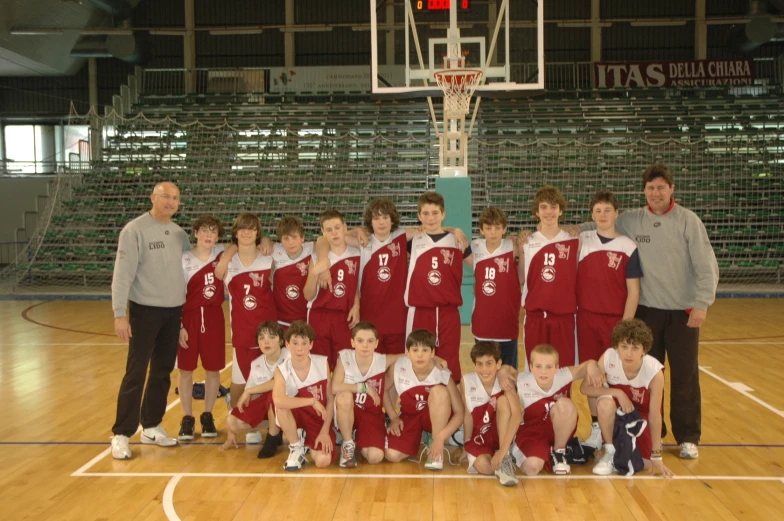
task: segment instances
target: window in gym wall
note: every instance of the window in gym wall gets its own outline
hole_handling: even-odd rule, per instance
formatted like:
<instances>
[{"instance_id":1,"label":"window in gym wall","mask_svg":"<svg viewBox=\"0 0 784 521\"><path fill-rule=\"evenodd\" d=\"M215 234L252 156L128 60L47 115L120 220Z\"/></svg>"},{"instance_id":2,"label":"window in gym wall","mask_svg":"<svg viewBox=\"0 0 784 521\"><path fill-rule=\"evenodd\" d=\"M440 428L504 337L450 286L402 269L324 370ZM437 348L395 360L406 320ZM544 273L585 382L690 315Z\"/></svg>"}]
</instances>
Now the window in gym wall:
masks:
<instances>
[{"instance_id":1,"label":"window in gym wall","mask_svg":"<svg viewBox=\"0 0 784 521\"><path fill-rule=\"evenodd\" d=\"M45 152L45 137L46 131L44 126L36 125L9 125L5 127L6 165L6 172L13 174L30 174L47 172L51 170L44 162L54 162L53 147L48 158ZM50 143L53 145L53 135Z\"/></svg>"}]
</instances>

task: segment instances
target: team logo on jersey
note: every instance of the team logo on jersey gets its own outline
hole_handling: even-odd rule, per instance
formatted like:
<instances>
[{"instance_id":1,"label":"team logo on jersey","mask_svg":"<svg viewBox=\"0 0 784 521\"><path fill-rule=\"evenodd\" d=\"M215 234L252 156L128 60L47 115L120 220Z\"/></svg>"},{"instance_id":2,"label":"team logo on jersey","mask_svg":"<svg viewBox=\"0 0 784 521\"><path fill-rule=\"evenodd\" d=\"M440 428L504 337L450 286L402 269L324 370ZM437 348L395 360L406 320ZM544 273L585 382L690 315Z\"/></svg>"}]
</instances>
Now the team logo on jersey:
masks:
<instances>
[{"instance_id":1,"label":"team logo on jersey","mask_svg":"<svg viewBox=\"0 0 784 521\"><path fill-rule=\"evenodd\" d=\"M496 286L494 282L492 281L486 281L482 283L482 292L487 296L491 296L495 294L496 290Z\"/></svg>"},{"instance_id":2,"label":"team logo on jersey","mask_svg":"<svg viewBox=\"0 0 784 521\"><path fill-rule=\"evenodd\" d=\"M320 386L316 385L312 386L310 386L306 388L307 392L311 394L316 400L321 401L322 399L322 391Z\"/></svg>"},{"instance_id":3,"label":"team logo on jersey","mask_svg":"<svg viewBox=\"0 0 784 521\"><path fill-rule=\"evenodd\" d=\"M257 306L257 302L255 297L251 295L248 295L243 298L243 306L248 310L254 310Z\"/></svg>"},{"instance_id":4,"label":"team logo on jersey","mask_svg":"<svg viewBox=\"0 0 784 521\"><path fill-rule=\"evenodd\" d=\"M285 293L287 298L291 300L295 300L299 298L300 294L300 288L295 285L290 285L286 287Z\"/></svg>"},{"instance_id":5,"label":"team logo on jersey","mask_svg":"<svg viewBox=\"0 0 784 521\"><path fill-rule=\"evenodd\" d=\"M415 407L417 411L421 411L425 409L427 407L428 403L424 396L418 394L414 396L416 396L417 400ZM429 388L425 391L430 392Z\"/></svg>"},{"instance_id":6,"label":"team logo on jersey","mask_svg":"<svg viewBox=\"0 0 784 521\"><path fill-rule=\"evenodd\" d=\"M337 283L333 288L333 295L337 298L342 298L346 293L346 288L344 284L342 283Z\"/></svg>"},{"instance_id":7,"label":"team logo on jersey","mask_svg":"<svg viewBox=\"0 0 784 521\"><path fill-rule=\"evenodd\" d=\"M305 277L306 276L308 275L308 264L305 262L300 262L296 264L296 267L300 270L301 276Z\"/></svg>"},{"instance_id":8,"label":"team logo on jersey","mask_svg":"<svg viewBox=\"0 0 784 521\"><path fill-rule=\"evenodd\" d=\"M264 274L253 273L249 273L249 277L253 282L253 286L256 287L260 287L263 285L264 279Z\"/></svg>"},{"instance_id":9,"label":"team logo on jersey","mask_svg":"<svg viewBox=\"0 0 784 521\"><path fill-rule=\"evenodd\" d=\"M564 259L568 260L570 255L571 246L566 246L562 244L555 244L555 246L559 253L559 259Z\"/></svg>"},{"instance_id":10,"label":"team logo on jersey","mask_svg":"<svg viewBox=\"0 0 784 521\"><path fill-rule=\"evenodd\" d=\"M206 299L210 299L215 295L216 291L216 287L213 285L208 285L203 288L203 295Z\"/></svg>"},{"instance_id":11,"label":"team logo on jersey","mask_svg":"<svg viewBox=\"0 0 784 521\"><path fill-rule=\"evenodd\" d=\"M399 244L393 242L388 245L388 248L390 252L393 257L396 257L400 255L401 249Z\"/></svg>"},{"instance_id":12,"label":"team logo on jersey","mask_svg":"<svg viewBox=\"0 0 784 521\"><path fill-rule=\"evenodd\" d=\"M356 274L357 263L354 261L350 260L346 260L345 263L348 269L348 274L352 275Z\"/></svg>"},{"instance_id":13,"label":"team logo on jersey","mask_svg":"<svg viewBox=\"0 0 784 521\"><path fill-rule=\"evenodd\" d=\"M617 270L620 267L622 256L619 254L612 252L607 252L608 262L608 268Z\"/></svg>"},{"instance_id":14,"label":"team logo on jersey","mask_svg":"<svg viewBox=\"0 0 784 521\"><path fill-rule=\"evenodd\" d=\"M184 257L183 261L187 264L189 264L191 260L192 259L188 256Z\"/></svg>"},{"instance_id":15,"label":"team logo on jersey","mask_svg":"<svg viewBox=\"0 0 784 521\"><path fill-rule=\"evenodd\" d=\"M427 275L427 279L430 284L434 286L438 286L441 282L441 275L439 271L435 270L431 270Z\"/></svg>"},{"instance_id":16,"label":"team logo on jersey","mask_svg":"<svg viewBox=\"0 0 784 521\"><path fill-rule=\"evenodd\" d=\"M554 267L550 266L545 266L542 270L541 276L544 281L549 283L555 280L556 275L556 271Z\"/></svg>"},{"instance_id":17,"label":"team logo on jersey","mask_svg":"<svg viewBox=\"0 0 784 521\"><path fill-rule=\"evenodd\" d=\"M378 271L377 275L379 280L383 282L384 282L388 281L391 277L391 271L389 267L384 266L379 268Z\"/></svg>"},{"instance_id":18,"label":"team logo on jersey","mask_svg":"<svg viewBox=\"0 0 784 521\"><path fill-rule=\"evenodd\" d=\"M444 264L451 265L452 265L454 257L454 252L449 250L443 249L439 251L442 255Z\"/></svg>"},{"instance_id":19,"label":"team logo on jersey","mask_svg":"<svg viewBox=\"0 0 784 521\"><path fill-rule=\"evenodd\" d=\"M631 399L633 402L640 403L640 404L644 403L645 393L645 389L639 389L639 390L632 387L630 389L632 395Z\"/></svg>"},{"instance_id":20,"label":"team logo on jersey","mask_svg":"<svg viewBox=\"0 0 784 521\"><path fill-rule=\"evenodd\" d=\"M498 257L494 259L494 261L498 267L499 274L500 273L504 273L509 271L509 259L503 259L499 257Z\"/></svg>"}]
</instances>

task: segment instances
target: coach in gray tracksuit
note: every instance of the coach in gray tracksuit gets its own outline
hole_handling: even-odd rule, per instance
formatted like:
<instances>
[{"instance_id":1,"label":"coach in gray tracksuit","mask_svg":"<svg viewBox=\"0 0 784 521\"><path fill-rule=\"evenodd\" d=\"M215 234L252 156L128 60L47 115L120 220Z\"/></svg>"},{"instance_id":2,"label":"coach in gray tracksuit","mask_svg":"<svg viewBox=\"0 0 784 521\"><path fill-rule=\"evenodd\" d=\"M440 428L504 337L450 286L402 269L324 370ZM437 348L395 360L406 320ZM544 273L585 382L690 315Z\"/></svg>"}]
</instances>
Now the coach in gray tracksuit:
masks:
<instances>
[{"instance_id":1,"label":"coach in gray tracksuit","mask_svg":"<svg viewBox=\"0 0 784 521\"><path fill-rule=\"evenodd\" d=\"M156 185L151 196L152 210L126 224L120 235L112 285L112 302L117 337L129 343L126 372L119 390L116 421L112 430L116 436L131 437L141 423L143 430L141 442L166 446L176 444L176 440L158 428L164 415L170 384L170 376L176 361L182 306L185 302L186 288L182 265L182 253L191 248L187 234L171 219L178 209L180 193L175 184L161 183ZM119 459L131 458L126 439L122 439L123 446L112 454ZM149 377L144 387L149 366Z\"/></svg>"},{"instance_id":2,"label":"coach in gray tracksuit","mask_svg":"<svg viewBox=\"0 0 784 521\"><path fill-rule=\"evenodd\" d=\"M653 331L654 342L650 354L664 364L666 354L670 364L671 391L670 396L670 416L673 434L681 447L681 458L692 459L698 457L697 445L701 435L701 400L698 361L699 328L705 321L708 308L714 301L719 277L718 265L704 225L695 213L674 202L674 182L672 174L666 166L658 164L650 167L643 173L643 183L648 206L623 212L616 221L616 229L636 242L644 275L641 279L641 294L636 316L644 321Z\"/></svg>"}]
</instances>

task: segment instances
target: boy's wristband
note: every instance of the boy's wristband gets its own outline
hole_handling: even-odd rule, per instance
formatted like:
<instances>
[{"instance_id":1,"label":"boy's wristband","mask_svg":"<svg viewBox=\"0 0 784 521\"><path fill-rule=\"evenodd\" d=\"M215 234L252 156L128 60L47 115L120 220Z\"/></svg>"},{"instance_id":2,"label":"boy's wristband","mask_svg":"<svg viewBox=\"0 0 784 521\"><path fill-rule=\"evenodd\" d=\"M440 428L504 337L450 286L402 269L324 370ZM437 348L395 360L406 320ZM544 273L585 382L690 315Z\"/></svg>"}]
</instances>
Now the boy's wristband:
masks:
<instances>
[{"instance_id":1,"label":"boy's wristband","mask_svg":"<svg viewBox=\"0 0 784 521\"><path fill-rule=\"evenodd\" d=\"M651 461L662 461L662 457L661 454L656 455L652 454L650 458Z\"/></svg>"}]
</instances>

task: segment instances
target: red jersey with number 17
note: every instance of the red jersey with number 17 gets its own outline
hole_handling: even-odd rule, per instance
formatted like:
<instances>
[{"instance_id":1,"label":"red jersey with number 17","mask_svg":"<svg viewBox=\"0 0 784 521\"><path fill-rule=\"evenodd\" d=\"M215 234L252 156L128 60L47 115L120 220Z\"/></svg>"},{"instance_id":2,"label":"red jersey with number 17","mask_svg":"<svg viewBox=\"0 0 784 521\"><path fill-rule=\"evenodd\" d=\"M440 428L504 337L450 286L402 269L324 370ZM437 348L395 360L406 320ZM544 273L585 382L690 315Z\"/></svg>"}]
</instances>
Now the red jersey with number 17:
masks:
<instances>
[{"instance_id":1,"label":"red jersey with number 17","mask_svg":"<svg viewBox=\"0 0 784 521\"><path fill-rule=\"evenodd\" d=\"M558 315L575 314L577 310L576 294L577 270L579 255L579 238L572 238L566 231L562 230L552 239L548 239L538 231L532 234L524 246L525 270L525 284L522 301L524 308L528 311L542 311Z\"/></svg>"},{"instance_id":2,"label":"red jersey with number 17","mask_svg":"<svg viewBox=\"0 0 784 521\"><path fill-rule=\"evenodd\" d=\"M215 268L223 253L224 249L222 245L214 245L207 261L203 262L191 251L183 253L182 262L187 286L185 303L183 307L183 311L195 310L204 307L220 307L225 299L224 284L216 279L214 274Z\"/></svg>"},{"instance_id":3,"label":"red jersey with number 17","mask_svg":"<svg viewBox=\"0 0 784 521\"><path fill-rule=\"evenodd\" d=\"M259 324L264 321L277 321L277 315L271 288L270 277L272 262L272 258L258 254L254 262L249 266L244 266L240 260L238 253L230 260L225 281L230 297L230 306L232 345L236 348L258 348L256 330Z\"/></svg>"},{"instance_id":4,"label":"red jersey with number 17","mask_svg":"<svg viewBox=\"0 0 784 521\"><path fill-rule=\"evenodd\" d=\"M411 307L432 308L450 306L461 306L463 302L461 293L463 253L457 246L454 234L448 233L436 242L427 233L422 233L415 236L412 240L411 256L408 273L407 286L405 294L406 304Z\"/></svg>"},{"instance_id":5,"label":"red jersey with number 17","mask_svg":"<svg viewBox=\"0 0 784 521\"><path fill-rule=\"evenodd\" d=\"M342 255L337 255L330 251L328 255L330 262L330 271L332 279L332 291L321 289L318 285L316 297L307 304L310 309L326 309L334 311L342 311L348 313L354 305L359 278L360 253L359 249L348 245ZM312 258L314 264L318 262L317 255L313 253Z\"/></svg>"},{"instance_id":6,"label":"red jersey with number 17","mask_svg":"<svg viewBox=\"0 0 784 521\"><path fill-rule=\"evenodd\" d=\"M407 309L404 298L406 286L407 262L407 243L405 230L399 229L392 232L386 240L380 241L372 234L368 245L362 250L360 271L361 319L373 323L381 335L388 334L396 334L405 331L406 325Z\"/></svg>"}]
</instances>

